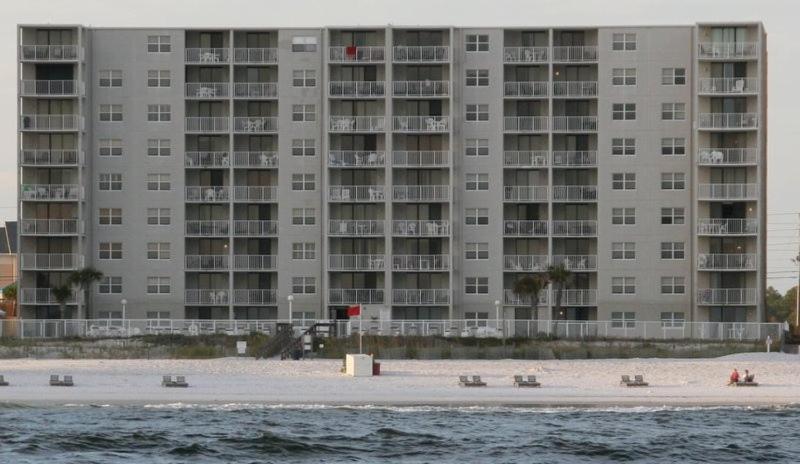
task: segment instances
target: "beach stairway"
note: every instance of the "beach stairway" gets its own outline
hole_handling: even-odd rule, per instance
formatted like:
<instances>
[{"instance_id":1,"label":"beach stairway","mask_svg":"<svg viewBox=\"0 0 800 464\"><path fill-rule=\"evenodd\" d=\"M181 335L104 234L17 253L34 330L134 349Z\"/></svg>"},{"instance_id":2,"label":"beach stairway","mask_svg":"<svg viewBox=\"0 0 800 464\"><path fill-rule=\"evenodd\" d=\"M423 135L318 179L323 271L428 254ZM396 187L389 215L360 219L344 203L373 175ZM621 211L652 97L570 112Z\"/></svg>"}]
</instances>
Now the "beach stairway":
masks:
<instances>
[{"instance_id":1,"label":"beach stairway","mask_svg":"<svg viewBox=\"0 0 800 464\"><path fill-rule=\"evenodd\" d=\"M313 349L313 343L308 346L304 346L304 341L308 335L312 338L319 337L325 338L330 337L335 329L335 324L330 322L318 322L306 328L297 336L292 327L288 324L278 324L276 333L264 346L260 351L258 357L261 358L270 358L280 354L281 359L291 358L298 359Z\"/></svg>"}]
</instances>

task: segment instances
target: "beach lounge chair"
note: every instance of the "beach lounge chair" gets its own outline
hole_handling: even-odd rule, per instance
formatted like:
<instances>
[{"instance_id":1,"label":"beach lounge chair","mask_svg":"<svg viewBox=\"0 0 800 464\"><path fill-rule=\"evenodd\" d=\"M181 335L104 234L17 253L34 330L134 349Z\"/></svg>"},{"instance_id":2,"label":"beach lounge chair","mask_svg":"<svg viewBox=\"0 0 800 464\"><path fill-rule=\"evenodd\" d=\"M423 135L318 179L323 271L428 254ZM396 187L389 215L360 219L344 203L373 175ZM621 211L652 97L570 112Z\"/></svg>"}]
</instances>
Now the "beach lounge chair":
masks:
<instances>
[{"instance_id":1,"label":"beach lounge chair","mask_svg":"<svg viewBox=\"0 0 800 464\"><path fill-rule=\"evenodd\" d=\"M186 381L184 376L176 376L175 381L171 375L164 375L162 378L162 386L170 388L184 388L188 387L188 383Z\"/></svg>"},{"instance_id":2,"label":"beach lounge chair","mask_svg":"<svg viewBox=\"0 0 800 464\"><path fill-rule=\"evenodd\" d=\"M472 376L472 380L468 380L468 376L459 376L459 385L463 387L479 387L486 386L486 383L481 381L480 376Z\"/></svg>"},{"instance_id":3,"label":"beach lounge chair","mask_svg":"<svg viewBox=\"0 0 800 464\"><path fill-rule=\"evenodd\" d=\"M648 386L648 383L643 381L643 376L637 374L632 382L629 375L622 375L620 384L629 387L633 387Z\"/></svg>"},{"instance_id":4,"label":"beach lounge chair","mask_svg":"<svg viewBox=\"0 0 800 464\"><path fill-rule=\"evenodd\" d=\"M65 375L62 381L59 375L51 375L49 382L50 386L66 386L70 387L74 385L71 375Z\"/></svg>"},{"instance_id":5,"label":"beach lounge chair","mask_svg":"<svg viewBox=\"0 0 800 464\"><path fill-rule=\"evenodd\" d=\"M7 386L10 384L7 381L6 382L3 375L0 375L0 386Z\"/></svg>"},{"instance_id":6,"label":"beach lounge chair","mask_svg":"<svg viewBox=\"0 0 800 464\"><path fill-rule=\"evenodd\" d=\"M514 375L514 386L519 388L526 387L539 387L540 383L536 381L536 377L531 375L525 380L522 375Z\"/></svg>"},{"instance_id":7,"label":"beach lounge chair","mask_svg":"<svg viewBox=\"0 0 800 464\"><path fill-rule=\"evenodd\" d=\"M65 375L62 384L62 386L65 386L70 387L74 386L74 383L71 375Z\"/></svg>"}]
</instances>

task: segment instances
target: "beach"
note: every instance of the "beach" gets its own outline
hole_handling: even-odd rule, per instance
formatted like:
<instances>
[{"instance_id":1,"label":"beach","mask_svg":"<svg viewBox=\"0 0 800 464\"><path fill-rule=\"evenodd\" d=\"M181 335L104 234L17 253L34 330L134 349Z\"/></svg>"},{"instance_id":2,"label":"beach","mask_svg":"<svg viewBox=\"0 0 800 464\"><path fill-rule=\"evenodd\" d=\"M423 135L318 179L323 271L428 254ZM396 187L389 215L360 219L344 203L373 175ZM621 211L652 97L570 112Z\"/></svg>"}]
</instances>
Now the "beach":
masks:
<instances>
[{"instance_id":1,"label":"beach","mask_svg":"<svg viewBox=\"0 0 800 464\"><path fill-rule=\"evenodd\" d=\"M299 361L257 360L250 358L226 358L206 360L56 360L17 359L0 360L0 372L12 385L0 388L0 402L37 405L50 404L162 404L257 403L283 405L432 405L475 406L508 405L554 406L770 406L800 403L800 356L777 353L746 353L711 359L616 359L594 360L381 360L382 376L355 379L340 373L342 360L305 360ZM754 371L759 387L751 388L725 386L732 368ZM512 375L536 375L542 388L522 389L512 387ZM160 385L162 375L185 375L191 387L183 389L165 388ZM650 386L629 389L619 385L620 376L642 374ZM458 387L458 375L480 375L489 386L482 388ZM48 382L50 374L73 375L75 387L49 387Z\"/></svg>"}]
</instances>

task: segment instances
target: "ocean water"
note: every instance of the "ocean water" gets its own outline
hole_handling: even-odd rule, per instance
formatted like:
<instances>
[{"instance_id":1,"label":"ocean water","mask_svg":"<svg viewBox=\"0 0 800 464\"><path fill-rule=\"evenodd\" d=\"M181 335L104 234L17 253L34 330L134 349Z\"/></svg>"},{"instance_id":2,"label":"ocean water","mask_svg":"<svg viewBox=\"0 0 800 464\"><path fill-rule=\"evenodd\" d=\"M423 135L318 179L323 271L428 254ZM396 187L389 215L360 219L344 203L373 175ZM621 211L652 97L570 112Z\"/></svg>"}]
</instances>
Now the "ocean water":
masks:
<instances>
[{"instance_id":1,"label":"ocean water","mask_svg":"<svg viewBox=\"0 0 800 464\"><path fill-rule=\"evenodd\" d=\"M800 406L772 408L562 408L482 407L384 407L280 406L240 404L222 405L195 405L185 404L130 406L75 405L30 407L0 403L0 463L277 463L332 462L484 463L691 462L772 462L791 463L800 461Z\"/></svg>"}]
</instances>

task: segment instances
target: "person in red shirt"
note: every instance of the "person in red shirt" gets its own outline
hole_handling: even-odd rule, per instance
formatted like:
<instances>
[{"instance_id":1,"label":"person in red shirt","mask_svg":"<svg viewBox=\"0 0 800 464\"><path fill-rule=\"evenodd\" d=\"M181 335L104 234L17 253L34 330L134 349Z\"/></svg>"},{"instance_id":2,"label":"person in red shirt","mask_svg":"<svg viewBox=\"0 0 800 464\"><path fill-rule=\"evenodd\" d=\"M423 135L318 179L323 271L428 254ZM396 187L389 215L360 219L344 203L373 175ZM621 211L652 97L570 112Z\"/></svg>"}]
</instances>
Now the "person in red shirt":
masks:
<instances>
[{"instance_id":1,"label":"person in red shirt","mask_svg":"<svg viewBox=\"0 0 800 464\"><path fill-rule=\"evenodd\" d=\"M730 376L729 383L728 385L732 385L737 383L738 382L740 377L737 369L735 367L734 369Z\"/></svg>"}]
</instances>

